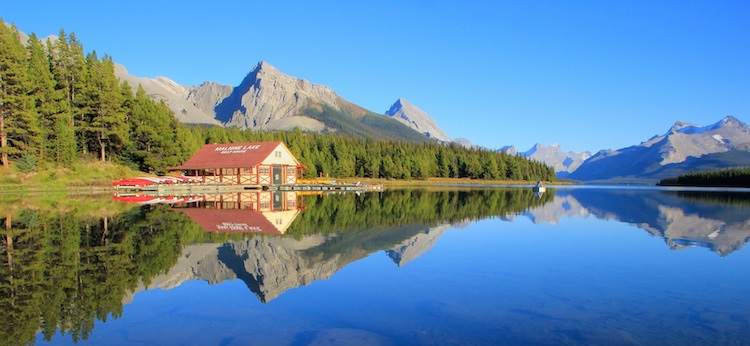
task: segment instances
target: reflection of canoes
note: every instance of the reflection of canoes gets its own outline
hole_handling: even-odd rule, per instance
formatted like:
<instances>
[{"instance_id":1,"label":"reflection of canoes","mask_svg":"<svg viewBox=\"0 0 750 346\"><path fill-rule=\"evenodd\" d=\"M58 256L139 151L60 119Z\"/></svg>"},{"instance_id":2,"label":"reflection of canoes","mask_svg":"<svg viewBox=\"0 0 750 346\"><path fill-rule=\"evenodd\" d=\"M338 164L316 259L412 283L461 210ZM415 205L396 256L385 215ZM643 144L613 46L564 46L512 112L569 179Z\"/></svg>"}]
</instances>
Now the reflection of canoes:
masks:
<instances>
[{"instance_id":1,"label":"reflection of canoes","mask_svg":"<svg viewBox=\"0 0 750 346\"><path fill-rule=\"evenodd\" d=\"M543 193L546 191L546 187L543 185L541 181L538 181L534 187L533 185L533 191L537 193Z\"/></svg>"}]
</instances>

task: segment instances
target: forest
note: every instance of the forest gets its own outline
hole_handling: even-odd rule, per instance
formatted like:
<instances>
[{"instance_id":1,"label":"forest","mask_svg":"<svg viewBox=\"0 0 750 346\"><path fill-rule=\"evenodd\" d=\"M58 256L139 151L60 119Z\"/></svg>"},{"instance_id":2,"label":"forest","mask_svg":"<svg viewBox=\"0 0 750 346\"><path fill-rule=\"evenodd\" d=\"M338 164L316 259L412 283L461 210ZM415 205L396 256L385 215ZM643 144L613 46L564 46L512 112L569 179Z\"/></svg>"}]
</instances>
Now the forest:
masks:
<instances>
[{"instance_id":1,"label":"forest","mask_svg":"<svg viewBox=\"0 0 750 346\"><path fill-rule=\"evenodd\" d=\"M662 179L658 184L662 186L694 186L737 187L750 187L750 168L730 168L728 169L714 170L699 172L693 172L674 177Z\"/></svg>"},{"instance_id":2,"label":"forest","mask_svg":"<svg viewBox=\"0 0 750 346\"><path fill-rule=\"evenodd\" d=\"M301 131L281 132L256 131L205 125L188 125L180 123L164 101L153 101L140 86L133 92L133 87L115 77L113 58L107 55L99 56L96 51L84 54L83 46L74 33L68 34L62 29L56 39L43 42L32 33L24 46L17 28L0 23L0 152L3 168L31 172L58 167L70 167L76 162L108 162L155 174L167 174L169 168L181 164L206 143L222 143L282 140L306 167L303 178L330 177L351 177L397 179L424 179L433 177L501 180L556 181L554 170L544 164L521 157L478 147L467 148L453 143L398 141L372 137L365 133L359 136L341 136L330 132L310 133Z\"/></svg>"}]
</instances>

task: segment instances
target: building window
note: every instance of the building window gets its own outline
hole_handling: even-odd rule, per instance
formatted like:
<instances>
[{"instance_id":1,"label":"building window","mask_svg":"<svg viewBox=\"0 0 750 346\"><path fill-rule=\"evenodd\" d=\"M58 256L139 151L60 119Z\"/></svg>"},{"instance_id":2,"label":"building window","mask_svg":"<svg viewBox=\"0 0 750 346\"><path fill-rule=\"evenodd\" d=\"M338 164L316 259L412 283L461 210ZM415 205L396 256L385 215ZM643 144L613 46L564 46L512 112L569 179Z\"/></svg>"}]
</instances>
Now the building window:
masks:
<instances>
[{"instance_id":1,"label":"building window","mask_svg":"<svg viewBox=\"0 0 750 346\"><path fill-rule=\"evenodd\" d=\"M282 152L280 151L275 151L275 157L280 158L282 157Z\"/></svg>"},{"instance_id":2,"label":"building window","mask_svg":"<svg viewBox=\"0 0 750 346\"><path fill-rule=\"evenodd\" d=\"M270 168L268 167L260 167L259 170L259 174L263 175L267 175L270 174Z\"/></svg>"}]
</instances>

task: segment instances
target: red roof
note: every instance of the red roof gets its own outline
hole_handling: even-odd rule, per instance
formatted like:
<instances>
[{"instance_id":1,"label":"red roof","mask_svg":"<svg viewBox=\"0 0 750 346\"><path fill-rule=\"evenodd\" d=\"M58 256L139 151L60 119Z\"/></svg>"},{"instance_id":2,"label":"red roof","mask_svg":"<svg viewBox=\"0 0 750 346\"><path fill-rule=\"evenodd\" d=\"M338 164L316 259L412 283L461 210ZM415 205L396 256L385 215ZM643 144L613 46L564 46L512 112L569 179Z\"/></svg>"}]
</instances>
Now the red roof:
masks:
<instances>
[{"instance_id":1,"label":"red roof","mask_svg":"<svg viewBox=\"0 0 750 346\"><path fill-rule=\"evenodd\" d=\"M257 166L267 158L281 145L288 152L288 148L280 141L273 141L271 142L253 142L222 144L208 144L203 146L196 154L183 164L179 166L171 168L173 170L200 169L221 168L240 168ZM297 165L301 165L295 157Z\"/></svg>"},{"instance_id":2,"label":"red roof","mask_svg":"<svg viewBox=\"0 0 750 346\"><path fill-rule=\"evenodd\" d=\"M249 209L213 209L191 208L177 208L172 210L177 210L187 215L204 229L209 232L222 233L257 233L278 235L281 234L278 228L269 221L264 215L257 211Z\"/></svg>"}]
</instances>

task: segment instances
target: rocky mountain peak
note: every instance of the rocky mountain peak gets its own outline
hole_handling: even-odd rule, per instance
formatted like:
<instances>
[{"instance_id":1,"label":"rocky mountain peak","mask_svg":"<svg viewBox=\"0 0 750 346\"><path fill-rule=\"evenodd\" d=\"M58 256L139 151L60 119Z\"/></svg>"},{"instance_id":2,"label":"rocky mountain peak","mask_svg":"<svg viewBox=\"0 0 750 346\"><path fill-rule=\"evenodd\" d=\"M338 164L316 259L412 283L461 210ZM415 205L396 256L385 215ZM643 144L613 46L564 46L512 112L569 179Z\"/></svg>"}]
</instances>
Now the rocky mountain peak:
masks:
<instances>
[{"instance_id":1,"label":"rocky mountain peak","mask_svg":"<svg viewBox=\"0 0 750 346\"><path fill-rule=\"evenodd\" d=\"M726 127L735 128L743 132L750 132L750 126L747 124L740 121L734 117L730 115L731 116L727 116L713 126L715 128L719 128Z\"/></svg>"},{"instance_id":2,"label":"rocky mountain peak","mask_svg":"<svg viewBox=\"0 0 750 346\"><path fill-rule=\"evenodd\" d=\"M686 128L695 127L699 127L699 125L694 124L680 120L675 122L673 126L669 129L668 133L676 133Z\"/></svg>"},{"instance_id":3,"label":"rocky mountain peak","mask_svg":"<svg viewBox=\"0 0 750 346\"><path fill-rule=\"evenodd\" d=\"M452 141L437 124L434 119L425 112L404 99L400 98L396 100L385 114L394 118L406 125L424 134L430 138L442 141Z\"/></svg>"}]
</instances>

